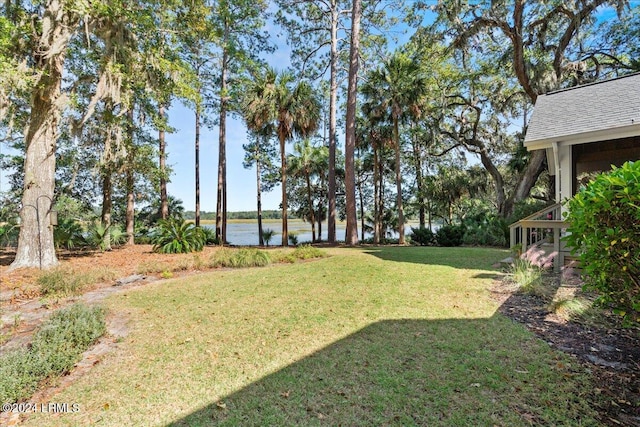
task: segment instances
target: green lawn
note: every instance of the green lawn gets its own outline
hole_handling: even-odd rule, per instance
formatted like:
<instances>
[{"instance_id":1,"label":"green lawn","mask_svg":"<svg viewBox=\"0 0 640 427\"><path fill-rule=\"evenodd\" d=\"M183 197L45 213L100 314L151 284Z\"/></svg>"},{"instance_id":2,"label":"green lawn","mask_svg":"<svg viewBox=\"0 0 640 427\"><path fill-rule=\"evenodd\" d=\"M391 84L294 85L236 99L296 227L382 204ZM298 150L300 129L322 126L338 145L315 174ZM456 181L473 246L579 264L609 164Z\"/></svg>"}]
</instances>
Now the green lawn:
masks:
<instances>
[{"instance_id":1,"label":"green lawn","mask_svg":"<svg viewBox=\"0 0 640 427\"><path fill-rule=\"evenodd\" d=\"M56 417L46 413L30 417L27 426L96 424L102 426L149 425L256 425L356 425L441 426L597 425L583 394L590 388L588 378L572 362L518 325L496 313L498 306L488 293L495 271L489 266L506 255L506 251L468 248L402 248L331 249L331 257L311 262L241 270L227 270L160 282L110 298L107 304L112 315L127 315L131 333L99 365L51 400L79 404L80 412Z\"/></svg>"}]
</instances>

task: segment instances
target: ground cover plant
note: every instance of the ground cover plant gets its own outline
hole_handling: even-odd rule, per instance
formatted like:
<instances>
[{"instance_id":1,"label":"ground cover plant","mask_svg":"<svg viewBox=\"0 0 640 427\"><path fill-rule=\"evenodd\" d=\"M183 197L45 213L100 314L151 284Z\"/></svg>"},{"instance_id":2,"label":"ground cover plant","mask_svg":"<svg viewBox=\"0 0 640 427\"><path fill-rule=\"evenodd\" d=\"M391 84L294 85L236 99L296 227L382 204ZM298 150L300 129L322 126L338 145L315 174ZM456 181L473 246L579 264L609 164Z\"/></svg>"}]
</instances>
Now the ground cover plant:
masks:
<instances>
[{"instance_id":1,"label":"ground cover plant","mask_svg":"<svg viewBox=\"0 0 640 427\"><path fill-rule=\"evenodd\" d=\"M98 307L88 307L80 304L76 304L58 311L36 331L29 347L9 351L0 355L0 402L4 404L17 402L18 400L28 398L42 381L67 372L79 361L82 353L101 336L106 332L105 317L105 311Z\"/></svg>"},{"instance_id":2,"label":"ground cover plant","mask_svg":"<svg viewBox=\"0 0 640 427\"><path fill-rule=\"evenodd\" d=\"M569 359L536 338L523 327L496 313L499 304L488 293L496 272L489 266L506 255L507 251L470 248L398 247L358 249L330 249L331 256L314 262L271 265L265 268L215 271L187 278L162 281L112 297L106 302L112 313L129 315L129 335L122 340L120 347L55 398L80 404L81 411L54 418L46 414L32 414L25 425L192 425L532 425L595 425L595 415L584 395L591 389L586 375Z\"/></svg>"}]
</instances>

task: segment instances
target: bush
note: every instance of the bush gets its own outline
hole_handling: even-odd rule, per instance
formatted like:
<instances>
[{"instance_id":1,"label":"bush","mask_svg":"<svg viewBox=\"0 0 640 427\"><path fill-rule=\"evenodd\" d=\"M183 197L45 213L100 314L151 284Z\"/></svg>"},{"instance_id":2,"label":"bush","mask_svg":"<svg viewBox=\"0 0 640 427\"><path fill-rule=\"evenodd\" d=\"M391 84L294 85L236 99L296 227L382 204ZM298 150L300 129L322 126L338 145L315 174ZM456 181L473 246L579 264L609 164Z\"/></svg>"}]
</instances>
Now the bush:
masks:
<instances>
[{"instance_id":1,"label":"bush","mask_svg":"<svg viewBox=\"0 0 640 427\"><path fill-rule=\"evenodd\" d=\"M98 248L101 250L105 250L105 237L109 232L110 242L111 245L115 246L123 244L126 240L127 236L119 225L113 224L106 228L100 221L95 221L90 228L88 234L86 241L93 247Z\"/></svg>"},{"instance_id":2,"label":"bush","mask_svg":"<svg viewBox=\"0 0 640 427\"><path fill-rule=\"evenodd\" d=\"M0 355L0 403L13 403L27 398L34 393L39 383L48 378L68 372L80 359L83 352L106 332L105 312L102 308L90 307L80 304L75 304L53 314L49 320L44 323L34 335L31 347L14 350Z\"/></svg>"},{"instance_id":3,"label":"bush","mask_svg":"<svg viewBox=\"0 0 640 427\"><path fill-rule=\"evenodd\" d=\"M411 227L412 233L410 236L412 242L422 246L426 246L431 245L435 243L435 236L431 229L424 227L417 228Z\"/></svg>"},{"instance_id":4,"label":"bush","mask_svg":"<svg viewBox=\"0 0 640 427\"><path fill-rule=\"evenodd\" d=\"M519 291L528 294L540 296L544 296L543 288L542 269L533 264L527 260L518 258L514 260L510 270L513 282L518 285Z\"/></svg>"},{"instance_id":5,"label":"bush","mask_svg":"<svg viewBox=\"0 0 640 427\"><path fill-rule=\"evenodd\" d=\"M197 227L192 223L187 223L182 220L173 218L159 221L157 230L152 240L153 244L153 251L163 253L188 253L202 250L205 244L205 236L202 228Z\"/></svg>"},{"instance_id":6,"label":"bush","mask_svg":"<svg viewBox=\"0 0 640 427\"><path fill-rule=\"evenodd\" d=\"M63 247L67 249L71 249L75 247L85 245L86 241L84 237L82 225L78 222L72 219L66 219L59 222L58 226L54 227L54 241L57 248Z\"/></svg>"},{"instance_id":7,"label":"bush","mask_svg":"<svg viewBox=\"0 0 640 427\"><path fill-rule=\"evenodd\" d=\"M463 239L463 243L467 245L484 246L494 246L507 247L508 241L509 229L504 219L494 216L490 216L480 221L472 221L465 223L465 231Z\"/></svg>"},{"instance_id":8,"label":"bush","mask_svg":"<svg viewBox=\"0 0 640 427\"><path fill-rule=\"evenodd\" d=\"M264 240L266 246L268 247L271 240L275 234L275 231L271 229L266 229L264 230L263 230L262 234L263 242Z\"/></svg>"},{"instance_id":9,"label":"bush","mask_svg":"<svg viewBox=\"0 0 640 427\"><path fill-rule=\"evenodd\" d=\"M272 261L266 252L253 248L245 248L237 249L221 248L210 257L209 266L214 267L241 268L266 266Z\"/></svg>"},{"instance_id":10,"label":"bush","mask_svg":"<svg viewBox=\"0 0 640 427\"><path fill-rule=\"evenodd\" d=\"M627 323L640 320L640 161L626 163L621 167L600 175L569 201L569 213L566 219L570 222L569 233L564 239L574 252L580 254L581 267L586 276L586 288L596 290L598 294L597 303L613 306L615 312L621 315Z\"/></svg>"},{"instance_id":11,"label":"bush","mask_svg":"<svg viewBox=\"0 0 640 427\"><path fill-rule=\"evenodd\" d=\"M465 230L464 226L460 225L447 225L438 229L436 233L436 241L439 246L443 246L448 247L458 246L462 245L464 236Z\"/></svg>"},{"instance_id":12,"label":"bush","mask_svg":"<svg viewBox=\"0 0 640 427\"><path fill-rule=\"evenodd\" d=\"M327 256L326 252L310 245L301 245L295 249L292 253L293 258L304 260L309 259L326 257Z\"/></svg>"},{"instance_id":13,"label":"bush","mask_svg":"<svg viewBox=\"0 0 640 427\"><path fill-rule=\"evenodd\" d=\"M205 245L219 245L220 243L219 239L216 236L216 231L214 228L208 227L200 227L203 233L204 237L204 241Z\"/></svg>"},{"instance_id":14,"label":"bush","mask_svg":"<svg viewBox=\"0 0 640 427\"><path fill-rule=\"evenodd\" d=\"M18 238L19 231L19 227L15 224L6 223L4 224L0 224L0 246L16 246Z\"/></svg>"}]
</instances>

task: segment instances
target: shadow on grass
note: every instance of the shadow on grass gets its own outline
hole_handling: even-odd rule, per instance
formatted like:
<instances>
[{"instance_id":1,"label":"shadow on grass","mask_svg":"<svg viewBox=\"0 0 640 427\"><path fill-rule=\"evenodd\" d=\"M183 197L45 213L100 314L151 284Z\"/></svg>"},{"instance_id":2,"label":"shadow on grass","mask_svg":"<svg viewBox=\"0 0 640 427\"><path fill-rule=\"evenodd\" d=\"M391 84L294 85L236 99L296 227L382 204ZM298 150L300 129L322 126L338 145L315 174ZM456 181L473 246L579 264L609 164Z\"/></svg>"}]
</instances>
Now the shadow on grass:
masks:
<instances>
[{"instance_id":1,"label":"shadow on grass","mask_svg":"<svg viewBox=\"0 0 640 427\"><path fill-rule=\"evenodd\" d=\"M380 246L363 251L382 260L406 263L412 263L428 265L441 265L465 269L491 269L493 264L504 258L509 251L505 249L466 247L421 247L417 246L395 247L388 247Z\"/></svg>"},{"instance_id":2,"label":"shadow on grass","mask_svg":"<svg viewBox=\"0 0 640 427\"><path fill-rule=\"evenodd\" d=\"M559 369L549 348L500 315L486 319L414 320L389 320L376 322L215 402L174 422L169 426L200 426L217 425L230 426L341 425L346 426L407 425L574 425L591 424L590 410L584 401L573 397L575 391L585 385L576 383L572 373Z\"/></svg>"}]
</instances>

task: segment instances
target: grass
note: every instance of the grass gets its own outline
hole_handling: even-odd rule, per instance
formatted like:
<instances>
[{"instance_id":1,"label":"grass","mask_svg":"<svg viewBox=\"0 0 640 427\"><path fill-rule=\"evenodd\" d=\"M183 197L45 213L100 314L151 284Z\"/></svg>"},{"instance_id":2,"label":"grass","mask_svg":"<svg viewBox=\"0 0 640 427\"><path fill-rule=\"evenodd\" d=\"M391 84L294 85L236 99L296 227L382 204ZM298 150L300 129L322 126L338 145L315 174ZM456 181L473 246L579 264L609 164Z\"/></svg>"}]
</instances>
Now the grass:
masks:
<instances>
[{"instance_id":1,"label":"grass","mask_svg":"<svg viewBox=\"0 0 640 427\"><path fill-rule=\"evenodd\" d=\"M49 297L55 297L77 295L81 294L87 286L102 282L113 280L117 277L116 271L104 268L98 268L89 272L83 273L78 273L67 267L59 267L49 271L45 271L37 278L37 282L40 287L40 291L41 295Z\"/></svg>"},{"instance_id":2,"label":"grass","mask_svg":"<svg viewBox=\"0 0 640 427\"><path fill-rule=\"evenodd\" d=\"M591 386L587 377L567 358L517 324L496 313L498 306L488 292L496 272L489 266L505 256L506 251L469 248L395 247L362 249L330 248L330 256L313 262L271 265L260 269L224 270L151 284L146 287L113 296L107 301L111 312L128 316L130 332L117 349L81 378L57 395L55 401L79 403L81 410L74 414L33 414L24 424L35 426L86 425L180 425L197 426L220 425L384 425L397 426L424 425L444 426L491 425L597 425L585 395Z\"/></svg>"}]
</instances>

